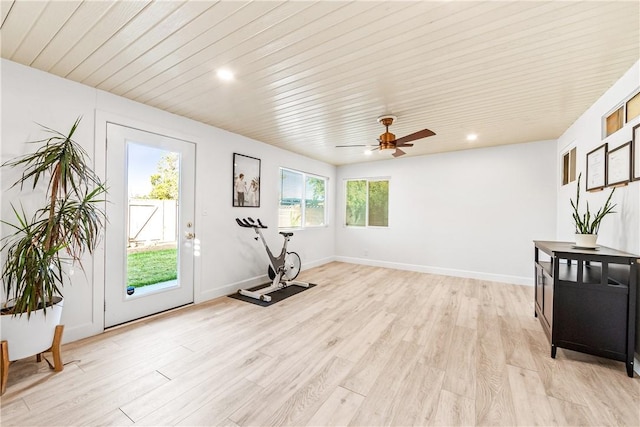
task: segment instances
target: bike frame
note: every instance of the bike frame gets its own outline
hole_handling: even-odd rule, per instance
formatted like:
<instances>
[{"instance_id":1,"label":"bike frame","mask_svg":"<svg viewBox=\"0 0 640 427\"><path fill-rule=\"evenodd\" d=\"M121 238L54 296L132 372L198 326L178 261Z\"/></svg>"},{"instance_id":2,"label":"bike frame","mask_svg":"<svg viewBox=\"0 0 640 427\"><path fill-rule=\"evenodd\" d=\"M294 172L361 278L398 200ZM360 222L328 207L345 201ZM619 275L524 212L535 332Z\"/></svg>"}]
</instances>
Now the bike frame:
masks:
<instances>
[{"instance_id":1,"label":"bike frame","mask_svg":"<svg viewBox=\"0 0 640 427\"><path fill-rule=\"evenodd\" d=\"M236 222L243 228L253 228L256 233L259 237L254 238L261 240L269 258L270 263L275 275L270 286L256 290L239 289L237 293L253 298L268 302L272 300L268 294L288 286L294 285L308 288L311 284L304 282L290 280L283 280L283 276L285 271L285 262L288 243L293 233L289 232L280 232L284 239L282 250L276 258L269 248L267 243L261 231L262 228L266 228L259 219L255 222L252 218L248 217L242 220L236 218Z\"/></svg>"}]
</instances>

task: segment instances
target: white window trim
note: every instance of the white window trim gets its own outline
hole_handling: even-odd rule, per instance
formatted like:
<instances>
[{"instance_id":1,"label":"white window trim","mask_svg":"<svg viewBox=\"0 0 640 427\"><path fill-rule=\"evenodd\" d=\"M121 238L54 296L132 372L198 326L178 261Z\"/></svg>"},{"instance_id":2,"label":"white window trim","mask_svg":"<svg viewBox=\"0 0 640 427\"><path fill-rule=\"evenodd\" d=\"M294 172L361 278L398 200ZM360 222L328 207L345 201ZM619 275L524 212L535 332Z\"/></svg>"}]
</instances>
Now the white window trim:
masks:
<instances>
[{"instance_id":1,"label":"white window trim","mask_svg":"<svg viewBox=\"0 0 640 427\"><path fill-rule=\"evenodd\" d=\"M342 213L343 217L342 224L343 228L358 229L389 229L391 226L391 218L388 218L388 222L387 226L375 226L369 225L369 187L368 182L389 181L389 189L391 186L391 178L386 176L382 177L373 177L343 178L344 208ZM366 192L366 199L365 224L364 226L352 225L347 225L346 210L347 184L350 181L367 181ZM389 191L389 195L388 204L391 197L391 191Z\"/></svg>"},{"instance_id":2,"label":"white window trim","mask_svg":"<svg viewBox=\"0 0 640 427\"><path fill-rule=\"evenodd\" d=\"M329 226L328 215L328 189L329 177L327 177L290 168L280 166L279 171L286 171L302 175L302 179L303 183L302 187L301 210L301 226L281 227L278 225L278 230L298 230L311 229L326 228ZM325 182L324 201L324 223L320 225L304 225L306 222L306 178L308 177L321 179ZM278 209L280 209L281 194L279 189ZM281 185L281 178L279 178L279 185Z\"/></svg>"},{"instance_id":3,"label":"white window trim","mask_svg":"<svg viewBox=\"0 0 640 427\"><path fill-rule=\"evenodd\" d=\"M578 159L576 142L574 140L563 150L559 160L560 164L559 166L560 174L559 172L560 182L560 188L565 186L573 183L577 181L578 171L577 165ZM575 172L575 176L574 180L568 180L567 184L563 184L564 162L564 157L568 155L569 157L569 169L568 173L570 172L571 166L573 166ZM571 165L571 157L570 155L572 150L576 149L576 157L573 165Z\"/></svg>"},{"instance_id":4,"label":"white window trim","mask_svg":"<svg viewBox=\"0 0 640 427\"><path fill-rule=\"evenodd\" d=\"M624 128L629 122L627 119L627 103L640 92L640 87L637 87L626 97L614 107L601 117L601 139L605 140ZM616 111L621 108L622 106L622 127L611 134L607 136L606 124L606 120L610 115Z\"/></svg>"}]
</instances>

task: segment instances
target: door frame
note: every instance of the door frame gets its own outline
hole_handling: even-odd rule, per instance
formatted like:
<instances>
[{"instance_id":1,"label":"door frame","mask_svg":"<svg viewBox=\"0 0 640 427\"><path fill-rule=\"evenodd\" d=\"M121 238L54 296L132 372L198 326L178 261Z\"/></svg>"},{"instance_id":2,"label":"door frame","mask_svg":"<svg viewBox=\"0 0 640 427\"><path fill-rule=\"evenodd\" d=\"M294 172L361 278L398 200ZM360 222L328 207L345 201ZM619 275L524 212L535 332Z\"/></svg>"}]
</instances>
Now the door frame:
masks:
<instances>
[{"instance_id":1,"label":"door frame","mask_svg":"<svg viewBox=\"0 0 640 427\"><path fill-rule=\"evenodd\" d=\"M95 109L94 128L94 171L102 180L106 180L107 164L107 123L111 123L161 135L195 144L196 150L195 159L195 186L194 190L195 198L194 215L196 219L201 209L198 193L198 140L195 136L156 125L134 118L106 111ZM92 300L93 306L91 320L75 329L74 333L70 337L70 341L102 333L105 329L104 311L105 297L105 259L106 255L105 246L105 240L104 235L92 257L93 274L92 278ZM194 257L194 273L193 282L194 302L198 302L201 291L201 257ZM107 207L105 202L103 208Z\"/></svg>"},{"instance_id":2,"label":"door frame","mask_svg":"<svg viewBox=\"0 0 640 427\"><path fill-rule=\"evenodd\" d=\"M193 280L196 253L194 244L199 240L193 237L198 225L195 216L195 167L196 145L190 142L143 130L109 122L107 126L107 185L110 191L106 199L111 201L106 208L109 219L105 234L106 249L105 328L111 327L189 304L194 303ZM147 147L165 155L171 152L177 156L179 194L175 221L177 252L177 279L162 284L159 288L143 288L132 294L126 291L129 271L128 262L128 251L131 197L128 193L131 182L126 178L137 166L132 164L129 150L131 146Z\"/></svg>"}]
</instances>

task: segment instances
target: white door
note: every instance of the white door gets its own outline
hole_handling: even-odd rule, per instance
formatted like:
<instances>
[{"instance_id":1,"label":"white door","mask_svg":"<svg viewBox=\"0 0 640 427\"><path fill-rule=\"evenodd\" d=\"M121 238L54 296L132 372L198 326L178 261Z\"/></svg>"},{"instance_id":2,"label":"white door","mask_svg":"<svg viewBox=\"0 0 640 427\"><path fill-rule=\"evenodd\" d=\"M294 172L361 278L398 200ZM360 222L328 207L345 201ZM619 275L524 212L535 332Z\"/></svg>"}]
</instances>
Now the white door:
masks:
<instances>
[{"instance_id":1,"label":"white door","mask_svg":"<svg viewBox=\"0 0 640 427\"><path fill-rule=\"evenodd\" d=\"M195 236L194 209L195 171L195 144L161 135L107 122L107 175L108 199L107 208L105 276L105 328L193 302L193 281L194 255L200 247Z\"/></svg>"}]
</instances>

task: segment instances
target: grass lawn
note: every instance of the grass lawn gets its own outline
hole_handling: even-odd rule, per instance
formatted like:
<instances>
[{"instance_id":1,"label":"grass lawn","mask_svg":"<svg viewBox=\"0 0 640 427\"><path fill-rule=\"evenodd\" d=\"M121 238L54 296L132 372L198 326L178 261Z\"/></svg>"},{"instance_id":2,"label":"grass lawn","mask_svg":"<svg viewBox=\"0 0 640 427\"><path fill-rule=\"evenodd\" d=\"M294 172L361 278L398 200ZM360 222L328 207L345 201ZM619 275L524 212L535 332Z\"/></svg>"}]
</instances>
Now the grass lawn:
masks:
<instances>
[{"instance_id":1,"label":"grass lawn","mask_svg":"<svg viewBox=\"0 0 640 427\"><path fill-rule=\"evenodd\" d=\"M177 249L165 249L148 251L128 254L127 258L128 286L139 287L177 279Z\"/></svg>"}]
</instances>

